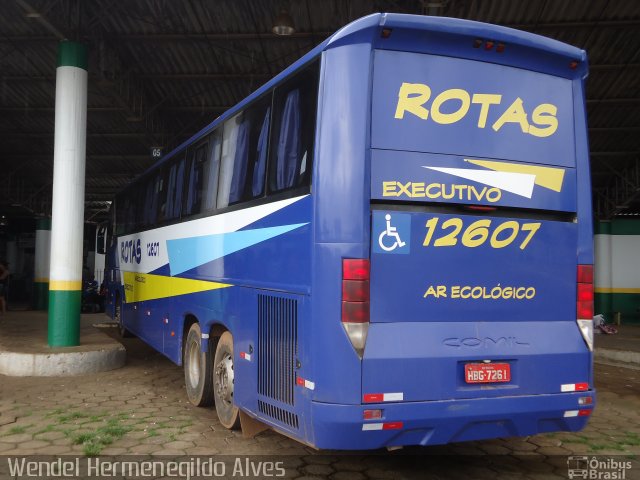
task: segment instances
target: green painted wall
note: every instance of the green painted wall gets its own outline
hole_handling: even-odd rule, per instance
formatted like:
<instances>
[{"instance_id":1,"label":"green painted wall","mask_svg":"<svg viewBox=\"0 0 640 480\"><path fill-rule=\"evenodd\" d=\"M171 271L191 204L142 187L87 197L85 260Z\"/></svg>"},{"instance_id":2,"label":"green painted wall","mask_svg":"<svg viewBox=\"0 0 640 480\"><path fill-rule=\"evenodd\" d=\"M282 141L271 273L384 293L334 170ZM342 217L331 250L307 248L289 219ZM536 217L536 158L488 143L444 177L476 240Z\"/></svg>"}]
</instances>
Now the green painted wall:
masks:
<instances>
[{"instance_id":1,"label":"green painted wall","mask_svg":"<svg viewBox=\"0 0 640 480\"><path fill-rule=\"evenodd\" d=\"M595 231L594 243L595 247L595 313L602 313L609 321L613 321L615 312L621 313L622 323L640 323L640 220L634 219L616 219L606 222L596 222L594 227Z\"/></svg>"}]
</instances>

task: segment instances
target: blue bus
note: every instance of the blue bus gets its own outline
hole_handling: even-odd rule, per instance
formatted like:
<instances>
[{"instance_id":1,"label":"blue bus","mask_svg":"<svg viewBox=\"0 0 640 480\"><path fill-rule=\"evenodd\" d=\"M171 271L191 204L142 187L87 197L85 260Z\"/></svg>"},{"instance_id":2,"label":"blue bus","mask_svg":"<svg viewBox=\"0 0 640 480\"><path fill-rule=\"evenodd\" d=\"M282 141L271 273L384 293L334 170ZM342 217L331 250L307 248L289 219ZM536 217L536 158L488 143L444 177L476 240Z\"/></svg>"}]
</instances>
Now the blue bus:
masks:
<instances>
[{"instance_id":1,"label":"blue bus","mask_svg":"<svg viewBox=\"0 0 640 480\"><path fill-rule=\"evenodd\" d=\"M365 449L432 444L583 429L595 404L592 367L593 265L591 194L584 93L587 63L584 51L541 36L472 21L396 14L374 14L350 23L162 159L114 198L109 225L107 265L108 309L123 334L134 334L184 368L187 396L196 406L214 405L222 425L251 433L270 428L320 449Z\"/></svg>"}]
</instances>

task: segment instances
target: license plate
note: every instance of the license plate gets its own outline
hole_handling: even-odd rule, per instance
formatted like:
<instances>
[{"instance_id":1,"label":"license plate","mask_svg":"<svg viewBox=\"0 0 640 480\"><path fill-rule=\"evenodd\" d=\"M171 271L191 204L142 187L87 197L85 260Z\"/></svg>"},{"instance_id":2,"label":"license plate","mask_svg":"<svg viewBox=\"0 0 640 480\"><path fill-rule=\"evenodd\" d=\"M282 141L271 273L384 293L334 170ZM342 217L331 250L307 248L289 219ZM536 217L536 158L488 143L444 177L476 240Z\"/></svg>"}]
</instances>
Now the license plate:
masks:
<instances>
[{"instance_id":1,"label":"license plate","mask_svg":"<svg viewBox=\"0 0 640 480\"><path fill-rule=\"evenodd\" d=\"M508 382L511 380L510 375L510 365L505 363L471 363L465 365L465 379L466 383L495 383Z\"/></svg>"}]
</instances>

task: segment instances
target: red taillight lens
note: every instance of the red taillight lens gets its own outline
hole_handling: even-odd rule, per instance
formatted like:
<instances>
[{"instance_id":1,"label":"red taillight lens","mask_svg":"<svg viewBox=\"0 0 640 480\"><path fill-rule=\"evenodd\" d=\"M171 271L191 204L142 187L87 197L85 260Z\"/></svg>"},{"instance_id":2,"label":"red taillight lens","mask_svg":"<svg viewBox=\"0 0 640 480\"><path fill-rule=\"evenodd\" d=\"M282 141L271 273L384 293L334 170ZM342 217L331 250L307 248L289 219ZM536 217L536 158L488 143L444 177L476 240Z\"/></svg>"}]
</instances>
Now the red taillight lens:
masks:
<instances>
[{"instance_id":1,"label":"red taillight lens","mask_svg":"<svg viewBox=\"0 0 640 480\"><path fill-rule=\"evenodd\" d=\"M369 280L343 280L342 285L342 300L350 302L369 302Z\"/></svg>"},{"instance_id":2,"label":"red taillight lens","mask_svg":"<svg viewBox=\"0 0 640 480\"><path fill-rule=\"evenodd\" d=\"M347 323L364 323L369 322L369 289L370 263L368 259L343 259L342 298L342 322Z\"/></svg>"},{"instance_id":3,"label":"red taillight lens","mask_svg":"<svg viewBox=\"0 0 640 480\"><path fill-rule=\"evenodd\" d=\"M593 284L593 265L578 265L577 276L577 283L586 283Z\"/></svg>"},{"instance_id":4,"label":"red taillight lens","mask_svg":"<svg viewBox=\"0 0 640 480\"><path fill-rule=\"evenodd\" d=\"M579 283L577 291L577 296L578 302L592 302L594 298L593 289L591 284ZM583 318L585 317L580 317Z\"/></svg>"},{"instance_id":5,"label":"red taillight lens","mask_svg":"<svg viewBox=\"0 0 640 480\"><path fill-rule=\"evenodd\" d=\"M342 323L368 323L370 315L369 302L352 302L342 301Z\"/></svg>"},{"instance_id":6,"label":"red taillight lens","mask_svg":"<svg viewBox=\"0 0 640 480\"><path fill-rule=\"evenodd\" d=\"M485 50L489 50L493 49L494 45L494 42L489 40L485 42Z\"/></svg>"},{"instance_id":7,"label":"red taillight lens","mask_svg":"<svg viewBox=\"0 0 640 480\"><path fill-rule=\"evenodd\" d=\"M343 259L342 290L341 315L341 321L349 339L361 359L363 355L370 319L370 263L368 259Z\"/></svg>"},{"instance_id":8,"label":"red taillight lens","mask_svg":"<svg viewBox=\"0 0 640 480\"><path fill-rule=\"evenodd\" d=\"M370 276L370 263L368 259L343 259L343 280L369 280Z\"/></svg>"},{"instance_id":9,"label":"red taillight lens","mask_svg":"<svg viewBox=\"0 0 640 480\"><path fill-rule=\"evenodd\" d=\"M593 265L578 265L577 276L577 319L592 319L594 311L593 275Z\"/></svg>"}]
</instances>

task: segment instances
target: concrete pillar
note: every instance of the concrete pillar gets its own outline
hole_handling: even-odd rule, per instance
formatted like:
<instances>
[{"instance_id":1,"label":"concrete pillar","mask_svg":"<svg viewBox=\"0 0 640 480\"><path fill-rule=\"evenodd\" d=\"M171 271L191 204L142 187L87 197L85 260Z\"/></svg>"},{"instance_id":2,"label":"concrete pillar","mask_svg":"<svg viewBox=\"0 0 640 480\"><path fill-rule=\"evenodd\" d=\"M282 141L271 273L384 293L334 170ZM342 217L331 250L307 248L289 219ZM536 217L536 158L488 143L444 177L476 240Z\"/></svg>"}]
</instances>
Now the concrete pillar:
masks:
<instances>
[{"instance_id":1,"label":"concrete pillar","mask_svg":"<svg viewBox=\"0 0 640 480\"><path fill-rule=\"evenodd\" d=\"M87 96L87 49L85 45L69 41L64 41L59 44L56 81L54 159L49 302L48 345L52 347L75 346L79 344L80 311L81 307L84 208Z\"/></svg>"},{"instance_id":2,"label":"concrete pillar","mask_svg":"<svg viewBox=\"0 0 640 480\"><path fill-rule=\"evenodd\" d=\"M34 308L37 310L47 310L48 306L49 284L50 252L51 224L51 219L47 218L38 218L36 225L35 250L34 281Z\"/></svg>"}]
</instances>

